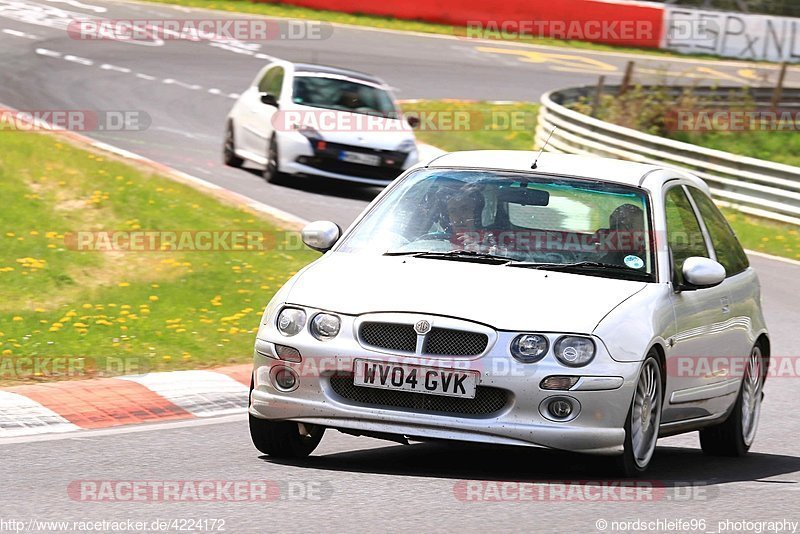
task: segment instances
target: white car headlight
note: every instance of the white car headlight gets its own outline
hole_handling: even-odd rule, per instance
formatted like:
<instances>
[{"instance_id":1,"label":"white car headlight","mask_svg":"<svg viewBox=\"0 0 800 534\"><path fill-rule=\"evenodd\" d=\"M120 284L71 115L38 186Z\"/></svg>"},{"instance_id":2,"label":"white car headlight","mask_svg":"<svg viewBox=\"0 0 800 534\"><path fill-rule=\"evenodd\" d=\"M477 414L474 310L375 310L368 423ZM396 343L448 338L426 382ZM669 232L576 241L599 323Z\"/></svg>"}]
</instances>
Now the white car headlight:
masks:
<instances>
[{"instance_id":1,"label":"white car headlight","mask_svg":"<svg viewBox=\"0 0 800 534\"><path fill-rule=\"evenodd\" d=\"M341 324L340 318L336 315L325 313L318 313L312 320L310 326L310 330L313 336L318 339L323 341L333 339L339 333Z\"/></svg>"},{"instance_id":2,"label":"white car headlight","mask_svg":"<svg viewBox=\"0 0 800 534\"><path fill-rule=\"evenodd\" d=\"M512 356L519 361L523 363L533 363L538 361L546 355L548 350L548 341L545 336L538 334L521 334L514 338L511 344L510 349Z\"/></svg>"},{"instance_id":3,"label":"white car headlight","mask_svg":"<svg viewBox=\"0 0 800 534\"><path fill-rule=\"evenodd\" d=\"M563 336L557 340L554 346L554 352L557 359L565 365L572 367L578 367L586 365L594 358L595 352L595 345L593 340L587 337L571 336Z\"/></svg>"},{"instance_id":4,"label":"white car headlight","mask_svg":"<svg viewBox=\"0 0 800 534\"><path fill-rule=\"evenodd\" d=\"M285 336L293 336L299 333L305 325L306 321L306 315L303 310L296 308L284 308L278 316L277 325L279 332Z\"/></svg>"},{"instance_id":5,"label":"white car headlight","mask_svg":"<svg viewBox=\"0 0 800 534\"><path fill-rule=\"evenodd\" d=\"M402 142L398 146L396 150L400 152L410 152L416 149L416 142L412 139L407 139Z\"/></svg>"}]
</instances>

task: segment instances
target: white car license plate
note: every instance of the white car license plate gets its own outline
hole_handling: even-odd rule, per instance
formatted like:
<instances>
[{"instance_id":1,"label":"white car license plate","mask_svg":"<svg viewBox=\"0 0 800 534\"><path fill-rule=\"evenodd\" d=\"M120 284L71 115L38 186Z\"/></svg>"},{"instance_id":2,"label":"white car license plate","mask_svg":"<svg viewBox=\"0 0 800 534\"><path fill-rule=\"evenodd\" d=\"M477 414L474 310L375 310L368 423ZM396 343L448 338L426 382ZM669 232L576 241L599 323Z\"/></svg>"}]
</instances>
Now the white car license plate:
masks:
<instances>
[{"instance_id":1,"label":"white car license plate","mask_svg":"<svg viewBox=\"0 0 800 534\"><path fill-rule=\"evenodd\" d=\"M427 367L412 365L356 359L354 363L354 384L359 386L394 390L398 390L466 398L474 398L475 396L479 373L475 371Z\"/></svg>"},{"instance_id":2,"label":"white car license plate","mask_svg":"<svg viewBox=\"0 0 800 534\"><path fill-rule=\"evenodd\" d=\"M381 163L381 159L379 155L367 154L356 152L343 151L340 153L339 160L347 162L361 164L375 166L379 166Z\"/></svg>"}]
</instances>

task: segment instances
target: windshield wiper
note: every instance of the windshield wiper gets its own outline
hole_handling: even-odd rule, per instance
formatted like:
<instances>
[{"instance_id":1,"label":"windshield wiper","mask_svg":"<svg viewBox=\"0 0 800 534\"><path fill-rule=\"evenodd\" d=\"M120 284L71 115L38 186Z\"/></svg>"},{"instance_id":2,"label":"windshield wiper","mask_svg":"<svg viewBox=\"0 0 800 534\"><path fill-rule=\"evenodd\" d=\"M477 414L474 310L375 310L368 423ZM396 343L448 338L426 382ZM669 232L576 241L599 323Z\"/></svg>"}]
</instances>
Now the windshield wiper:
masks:
<instances>
[{"instance_id":1,"label":"windshield wiper","mask_svg":"<svg viewBox=\"0 0 800 534\"><path fill-rule=\"evenodd\" d=\"M483 261L500 264L505 264L515 261L512 257L465 250L452 250L447 252L423 251L388 251L383 254L385 256L411 256L419 258L440 259L462 261Z\"/></svg>"},{"instance_id":2,"label":"windshield wiper","mask_svg":"<svg viewBox=\"0 0 800 534\"><path fill-rule=\"evenodd\" d=\"M613 264L590 261L582 261L571 263L546 263L524 262L517 262L509 263L508 266L515 267L559 271L557 270L572 271L598 271L612 273L612 272L629 277L631 276L640 279L650 280L653 276L648 273L627 268L623 266Z\"/></svg>"}]
</instances>

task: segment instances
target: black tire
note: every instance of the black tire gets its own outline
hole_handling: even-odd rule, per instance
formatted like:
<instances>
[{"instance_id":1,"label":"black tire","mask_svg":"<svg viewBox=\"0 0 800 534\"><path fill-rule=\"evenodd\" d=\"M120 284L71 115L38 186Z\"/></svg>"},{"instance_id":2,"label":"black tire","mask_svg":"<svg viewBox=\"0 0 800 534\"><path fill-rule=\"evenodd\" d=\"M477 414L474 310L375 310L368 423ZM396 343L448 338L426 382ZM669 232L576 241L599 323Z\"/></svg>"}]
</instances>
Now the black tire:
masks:
<instances>
[{"instance_id":1,"label":"black tire","mask_svg":"<svg viewBox=\"0 0 800 534\"><path fill-rule=\"evenodd\" d=\"M267 162L263 171L263 177L266 182L275 184L280 183L283 174L280 172L278 164L278 148L275 136L273 135L268 144L267 149Z\"/></svg>"},{"instance_id":2,"label":"black tire","mask_svg":"<svg viewBox=\"0 0 800 534\"><path fill-rule=\"evenodd\" d=\"M723 423L699 430L701 449L705 454L715 456L739 457L747 454L755 437L760 413L760 406L763 395L763 387L766 368L766 363L763 359L760 346L756 345L752 350L733 409ZM745 430L745 411L750 406L748 401L754 397L748 397L748 387L755 387L755 395L757 399L757 403L755 415L751 412L751 417L755 417L754 428ZM752 380L753 376L757 376L757 380Z\"/></svg>"},{"instance_id":3,"label":"black tire","mask_svg":"<svg viewBox=\"0 0 800 534\"><path fill-rule=\"evenodd\" d=\"M249 428L252 441L256 449L262 453L277 458L301 458L306 457L314 451L322 439L325 428L317 425L303 424L290 421L272 421L258 418L249 413ZM253 381L251 376L250 397L252 397Z\"/></svg>"},{"instance_id":4,"label":"black tire","mask_svg":"<svg viewBox=\"0 0 800 534\"><path fill-rule=\"evenodd\" d=\"M623 454L616 458L616 466L618 473L624 477L635 477L645 472L649 465L655 450L655 442L657 441L663 407L663 393L662 370L659 360L655 354L650 352L643 363L624 426L625 437ZM634 412L641 414L647 410L648 414L646 422L640 419L635 422L639 429L645 428L649 437L646 442L645 453L634 445L633 433L634 421ZM644 387L643 391L650 391L646 385L651 383L656 390L647 397L655 399L655 407L649 399L646 405L640 403L638 396L640 387ZM645 372L651 378L646 379ZM653 438L651 432L656 433Z\"/></svg>"},{"instance_id":5,"label":"black tire","mask_svg":"<svg viewBox=\"0 0 800 534\"><path fill-rule=\"evenodd\" d=\"M244 160L235 154L235 141L234 137L233 124L229 121L226 126L226 129L223 148L223 160L224 164L235 168L239 168L243 165Z\"/></svg>"}]
</instances>

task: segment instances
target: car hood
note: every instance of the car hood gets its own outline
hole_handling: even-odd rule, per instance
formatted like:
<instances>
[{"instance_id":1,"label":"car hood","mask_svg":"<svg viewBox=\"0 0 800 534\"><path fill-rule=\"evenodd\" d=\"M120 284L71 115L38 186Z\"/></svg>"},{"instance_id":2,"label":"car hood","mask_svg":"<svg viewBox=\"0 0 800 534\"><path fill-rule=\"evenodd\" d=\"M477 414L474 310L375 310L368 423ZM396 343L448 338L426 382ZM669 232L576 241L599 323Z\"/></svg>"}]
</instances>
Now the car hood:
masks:
<instances>
[{"instance_id":1,"label":"car hood","mask_svg":"<svg viewBox=\"0 0 800 534\"><path fill-rule=\"evenodd\" d=\"M285 119L290 122L301 120L305 124L319 131L324 141L383 150L396 150L403 141L410 140L415 141L415 135L405 120L372 116L363 114L317 108L306 106L294 105L281 111L286 114ZM296 116L303 119L291 119Z\"/></svg>"},{"instance_id":2,"label":"car hood","mask_svg":"<svg viewBox=\"0 0 800 534\"><path fill-rule=\"evenodd\" d=\"M603 317L622 302L646 286L643 282L620 280L575 274L455 261L406 257L389 257L330 252L299 274L286 297L286 302L352 315L376 312L408 312L456 317L484 324L500 330L533 330L559 332L591 333Z\"/></svg>"}]
</instances>

